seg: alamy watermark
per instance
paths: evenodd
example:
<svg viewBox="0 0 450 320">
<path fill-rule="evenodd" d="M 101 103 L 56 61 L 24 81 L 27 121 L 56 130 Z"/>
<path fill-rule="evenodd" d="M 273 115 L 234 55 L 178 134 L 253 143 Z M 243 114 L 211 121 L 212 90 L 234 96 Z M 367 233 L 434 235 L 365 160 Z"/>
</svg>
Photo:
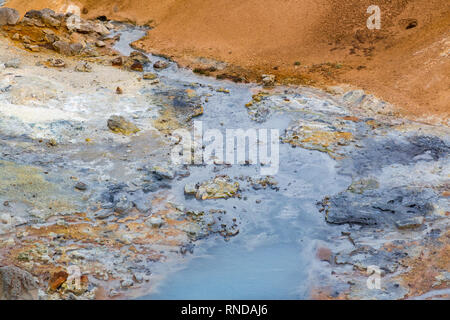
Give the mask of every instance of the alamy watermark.
<svg viewBox="0 0 450 320">
<path fill-rule="evenodd" d="M 372 15 L 367 19 L 367 20 L 366 24 L 368 29 L 371 30 L 377 29 L 377 30 L 381 29 L 381 11 L 379 6 L 375 5 L 372 5 L 367 8 L 367 13 Z"/>
<path fill-rule="evenodd" d="M 80 28 L 81 20 L 81 11 L 80 7 L 74 4 L 69 4 L 64 10 L 60 10 L 60 11 L 70 15 L 66 21 L 67 27 L 70 30 L 75 30 Z"/>
<path fill-rule="evenodd" d="M 235 165 L 260 165 L 260 175 L 275 175 L 279 169 L 279 149 L 280 137 L 278 129 L 226 129 L 224 135 L 223 131 L 216 129 L 203 130 L 203 121 L 194 121 L 193 133 L 185 129 L 178 129 L 173 132 L 172 136 L 177 139 L 176 144 L 172 150 L 171 156 L 173 164 L 193 164 L 198 165 L 205 164 L 210 165 L 214 164 L 218 165 L 222 164 Z"/>
<path fill-rule="evenodd" d="M 374 289 L 380 290 L 381 288 L 381 270 L 378 266 L 372 265 L 367 267 L 367 273 L 369 276 L 366 281 L 367 288 L 371 290 L 376 290 Z"/>
</svg>

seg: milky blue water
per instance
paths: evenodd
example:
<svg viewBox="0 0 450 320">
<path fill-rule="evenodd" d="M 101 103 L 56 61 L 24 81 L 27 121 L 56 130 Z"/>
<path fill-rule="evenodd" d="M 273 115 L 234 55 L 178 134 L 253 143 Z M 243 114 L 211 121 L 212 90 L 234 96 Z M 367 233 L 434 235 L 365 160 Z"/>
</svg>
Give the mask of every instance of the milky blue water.
<svg viewBox="0 0 450 320">
<path fill-rule="evenodd" d="M 280 190 L 246 190 L 243 194 L 247 199 L 236 199 L 199 201 L 195 199 L 185 199 L 183 190 L 185 183 L 204 181 L 212 178 L 217 174 L 212 166 L 190 167 L 190 176 L 173 185 L 172 192 L 185 207 L 193 210 L 224 209 L 228 214 L 238 217 L 240 234 L 228 241 L 214 236 L 195 243 L 194 253 L 185 258 L 186 262 L 172 269 L 166 265 L 154 270 L 154 274 L 162 279 L 154 291 L 141 299 L 306 299 L 311 285 L 311 277 L 315 271 L 315 250 L 319 241 L 326 241 L 338 232 L 337 228 L 331 229 L 324 221 L 324 216 L 316 209 L 316 203 L 326 196 L 340 191 L 350 184 L 349 179 L 338 175 L 335 161 L 326 154 L 280 144 L 280 170 L 274 177 Z M 200 94 L 206 89 L 211 95 L 204 107 L 204 113 L 200 118 L 205 130 L 209 128 L 263 128 L 284 130 L 292 120 L 290 115 L 280 114 L 261 124 L 250 120 L 245 105 L 251 98 L 253 85 L 241 85 L 198 76 L 173 64 L 169 69 L 159 72 L 160 81 L 167 87 L 182 88 L 188 83 L 198 83 L 206 85 L 195 90 Z M 124 54 L 129 54 L 132 50 L 127 44 L 142 37 L 144 30 L 124 31 L 116 48 Z M 233 166 L 221 169 L 220 174 L 226 174 L 232 177 L 258 175 L 259 166 Z M 230 94 L 211 93 L 207 86 L 216 88 L 224 87 L 230 90 Z M 161 59 L 150 55 L 152 61 Z"/>
</svg>

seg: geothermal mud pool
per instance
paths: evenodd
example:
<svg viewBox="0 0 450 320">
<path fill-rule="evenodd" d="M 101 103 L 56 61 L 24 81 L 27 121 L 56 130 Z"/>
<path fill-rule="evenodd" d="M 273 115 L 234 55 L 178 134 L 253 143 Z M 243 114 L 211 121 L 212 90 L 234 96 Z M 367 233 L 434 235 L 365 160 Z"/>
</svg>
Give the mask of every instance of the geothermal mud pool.
<svg viewBox="0 0 450 320">
<path fill-rule="evenodd" d="M 308 88 L 278 87 L 267 89 L 251 84 L 238 84 L 199 76 L 162 58 L 150 55 L 144 71 L 152 76 L 142 79 L 142 74 L 94 64 L 92 72 L 83 74 L 43 67 L 41 54 L 31 55 L 23 62 L 14 61 L 16 49 L 3 43 L 1 61 L 5 62 L 0 81 L 0 199 L 2 224 L 0 228 L 0 263 L 18 266 L 39 278 L 41 299 L 76 298 L 225 299 L 380 298 L 404 298 L 429 292 L 430 297 L 448 294 L 448 224 L 449 132 L 447 127 L 435 127 L 394 118 L 389 105 L 361 91 L 336 87 L 331 94 Z M 170 154 L 177 141 L 171 134 L 178 128 L 192 129 L 194 121 L 202 121 L 203 129 L 280 129 L 279 173 L 261 177 L 259 165 L 172 165 Z M 432 279 L 419 288 L 411 288 L 411 272 L 428 247 L 443 254 L 430 260 Z M 115 47 L 124 57 L 134 52 L 129 44 L 145 35 L 145 30 L 121 26 Z M 82 275 L 82 288 L 72 288 L 57 276 L 71 266 L 78 266 Z M 377 266 L 381 271 L 383 287 L 371 291 L 366 284 L 368 266 Z M 115 127 L 108 120 L 115 115 L 124 116 L 123 122 Z M 151 66 L 157 60 L 169 64 L 162 70 Z M 208 193 L 199 198 L 199 187 L 208 185 Z M 119 134 L 131 128 L 134 134 Z"/>
</svg>

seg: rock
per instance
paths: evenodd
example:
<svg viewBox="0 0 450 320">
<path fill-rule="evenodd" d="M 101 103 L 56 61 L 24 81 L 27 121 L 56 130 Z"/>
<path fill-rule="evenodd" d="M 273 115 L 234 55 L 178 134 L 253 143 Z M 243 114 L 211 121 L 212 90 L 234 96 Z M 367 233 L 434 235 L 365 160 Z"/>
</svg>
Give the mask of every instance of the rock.
<svg viewBox="0 0 450 320">
<path fill-rule="evenodd" d="M 13 266 L 7 266 L 3 267 L 0 267 L 0 300 L 36 300 L 38 296 L 38 286 L 36 282 L 31 274 L 23 270 Z"/>
<path fill-rule="evenodd" d="M 21 61 L 20 59 L 16 58 L 17 59 L 13 59 L 8 61 L 4 63 L 6 69 L 7 68 L 13 68 L 18 69 L 20 67 Z"/>
<path fill-rule="evenodd" d="M 50 58 L 52 59 L 48 59 L 48 61 L 52 67 L 62 68 L 66 66 L 65 62 L 63 61 L 65 60 L 60 59 L 56 59 Z"/>
<path fill-rule="evenodd" d="M 51 27 L 60 27 L 61 25 L 62 16 L 55 13 L 53 10 L 46 8 L 47 9 L 37 10 L 32 10 L 28 11 L 25 15 L 26 20 L 27 19 L 36 26 L 40 27 L 44 26 Z"/>
<path fill-rule="evenodd" d="M 198 239 L 205 237 L 207 235 L 205 231 L 203 231 L 201 226 L 197 224 L 194 224 L 190 223 L 188 224 L 184 224 L 181 226 L 181 230 L 187 233 L 188 236 L 195 240 Z"/>
<path fill-rule="evenodd" d="M 151 217 L 151 218 L 147 220 L 147 225 L 148 225 L 154 228 L 160 228 L 164 223 L 163 219 L 159 217 Z"/>
<path fill-rule="evenodd" d="M 100 40 L 95 43 L 97 47 L 102 48 L 106 46 L 106 43 L 103 41 Z"/>
<path fill-rule="evenodd" d="M 142 63 L 141 63 L 138 61 L 134 61 L 129 68 L 133 71 L 141 72 L 143 71 L 143 67 Z"/>
<path fill-rule="evenodd" d="M 49 291 L 52 292 L 56 291 L 57 289 L 61 287 L 61 285 L 65 283 L 69 275 L 66 271 L 59 271 L 53 273 L 49 281 L 48 288 Z"/>
<path fill-rule="evenodd" d="M 125 195 L 115 204 L 114 211 L 115 212 L 120 214 L 124 214 L 126 213 L 133 208 L 133 204 L 132 202 L 128 200 L 128 199 Z"/>
<path fill-rule="evenodd" d="M 26 35 L 22 37 L 22 42 L 25 44 L 31 44 L 32 42 L 31 38 L 28 36 Z"/>
<path fill-rule="evenodd" d="M 273 86 L 275 85 L 275 81 L 276 79 L 275 75 L 269 75 L 265 74 L 267 75 L 262 75 L 262 82 L 264 86 L 268 87 Z"/>
<path fill-rule="evenodd" d="M 195 197 L 199 200 L 227 198 L 234 197 L 232 196 L 236 195 L 239 189 L 239 182 L 231 182 L 231 179 L 227 176 L 219 176 L 211 181 L 207 181 L 201 184 L 198 189 Z"/>
<path fill-rule="evenodd" d="M 120 94 L 119 95 L 123 94 L 123 89 L 122 89 L 119 87 L 117 87 L 116 90 L 116 94 Z"/>
<path fill-rule="evenodd" d="M 110 34 L 110 32 L 109 30 L 104 24 L 100 23 L 93 23 L 93 31 L 97 33 L 101 36 L 106 36 Z"/>
<path fill-rule="evenodd" d="M 0 26 L 9 25 L 15 25 L 19 22 L 20 18 L 20 15 L 18 11 L 14 9 L 10 8 L 0 8 Z"/>
<path fill-rule="evenodd" d="M 44 41 L 50 44 L 52 44 L 60 39 L 59 38 L 59 37 L 53 33 L 49 32 L 46 32 L 44 36 Z"/>
<path fill-rule="evenodd" d="M 110 117 L 107 122 L 107 125 L 110 130 L 116 133 L 120 133 L 126 135 L 128 135 L 136 133 L 140 131 L 140 129 L 132 123 L 121 116 L 120 116 L 115 115 Z"/>
<path fill-rule="evenodd" d="M 344 95 L 342 98 L 344 102 L 349 104 L 353 105 L 361 103 L 365 96 L 365 92 L 364 91 L 359 89 L 360 90 L 356 90 L 350 91 L 344 94 Z"/>
<path fill-rule="evenodd" d="M 33 52 L 40 52 L 40 47 L 38 45 L 24 44 L 24 48 Z"/>
<path fill-rule="evenodd" d="M 424 219 L 424 218 L 420 216 L 419 217 L 407 218 L 408 219 L 397 220 L 395 223 L 398 229 L 403 230 L 410 229 L 414 229 L 418 228 L 423 225 Z"/>
<path fill-rule="evenodd" d="M 92 72 L 92 69 L 91 65 L 84 61 L 82 61 L 78 63 L 75 68 L 75 71 L 80 72 Z"/>
<path fill-rule="evenodd" d="M 413 226 L 420 222 L 422 217 L 433 211 L 432 200 L 435 196 L 434 192 L 426 189 L 422 190 L 407 189 L 401 188 L 393 188 L 379 191 L 379 189 L 371 190 L 365 190 L 362 194 L 349 191 L 342 192 L 324 201 L 323 204 L 326 214 L 326 221 L 333 224 L 355 224 L 367 226 L 391 226 L 395 224 L 402 227 Z"/>
<path fill-rule="evenodd" d="M 71 33 L 69 39 L 67 40 L 71 43 L 77 43 L 81 44 L 83 48 L 86 48 L 87 45 L 86 40 L 87 42 L 86 36 L 83 35 L 78 33 Z"/>
<path fill-rule="evenodd" d="M 368 178 L 370 179 L 364 179 L 356 181 L 354 181 L 348 189 L 348 191 L 355 193 L 363 194 L 365 190 L 375 190 L 379 188 L 379 183 L 377 180 Z"/>
<path fill-rule="evenodd" d="M 159 166 L 155 166 L 151 169 L 151 173 L 157 178 L 161 180 L 162 179 L 173 180 L 175 177 L 175 171 L 170 168 Z"/>
<path fill-rule="evenodd" d="M 18 41 L 22 38 L 21 37 L 19 33 L 15 33 L 11 38 L 13 40 Z"/>
<path fill-rule="evenodd" d="M 153 66 L 156 69 L 165 69 L 169 67 L 169 63 L 164 61 L 160 61 L 162 60 L 155 62 Z"/>
<path fill-rule="evenodd" d="M 83 49 L 83 45 L 79 43 L 70 43 L 63 41 L 59 40 L 54 42 L 53 45 L 54 50 L 63 55 L 70 56 L 76 55 L 80 53 Z"/>
<path fill-rule="evenodd" d="M 195 183 L 188 183 L 190 184 L 186 184 L 184 189 L 184 193 L 187 195 L 196 195 L 197 191 L 197 187 Z"/>
<path fill-rule="evenodd" d="M 146 73 L 143 75 L 143 79 L 146 80 L 153 80 L 157 79 L 157 75 L 153 73 Z"/>
<path fill-rule="evenodd" d="M 87 186 L 86 184 L 82 182 L 78 182 L 75 186 L 75 189 L 82 191 L 83 191 L 87 190 Z"/>
<path fill-rule="evenodd" d="M 112 65 L 115 66 L 121 66 L 123 65 L 123 61 L 122 57 L 118 57 L 112 60 Z"/>
<path fill-rule="evenodd" d="M 321 247 L 317 249 L 316 256 L 320 261 L 325 261 L 331 263 L 332 263 L 332 252 L 329 248 L 323 247 Z"/>
<path fill-rule="evenodd" d="M 192 111 L 192 114 L 188 116 L 187 120 L 190 120 L 196 117 L 203 115 L 204 111 L 204 109 L 202 105 L 197 105 L 199 106 L 195 106 Z"/>
<path fill-rule="evenodd" d="M 126 68 L 127 68 L 134 71 L 142 72 L 145 64 L 150 63 L 150 59 L 144 54 L 140 52 L 136 51 L 134 51 L 129 55 L 131 56 L 127 57 L 124 64 Z"/>
<path fill-rule="evenodd" d="M 144 65 L 151 62 L 149 58 L 144 54 L 138 51 L 134 51 L 130 54 L 129 58 L 135 61 L 139 61 L 140 63 Z"/>
<path fill-rule="evenodd" d="M 131 279 L 124 279 L 120 281 L 121 287 L 124 288 L 128 288 L 133 286 L 134 285 L 134 281 L 130 278 Z"/>
</svg>

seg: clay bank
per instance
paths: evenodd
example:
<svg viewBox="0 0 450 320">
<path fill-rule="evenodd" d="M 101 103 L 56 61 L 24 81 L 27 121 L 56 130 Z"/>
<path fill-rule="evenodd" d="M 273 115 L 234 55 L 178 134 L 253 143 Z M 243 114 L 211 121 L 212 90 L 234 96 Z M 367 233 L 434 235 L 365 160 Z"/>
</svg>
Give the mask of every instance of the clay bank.
<svg viewBox="0 0 450 320">
<path fill-rule="evenodd" d="M 23 18 L 16 11 L 0 8 L 0 298 L 11 299 L 222 298 L 245 299 L 333 299 L 384 298 L 395 299 L 448 297 L 449 279 L 449 129 L 443 125 L 429 125 L 396 117 L 393 106 L 366 92 L 339 85 L 326 92 L 308 87 L 278 86 L 268 76 L 262 84 L 243 84 L 209 78 L 179 67 L 171 60 L 134 50 L 130 44 L 146 35 L 146 29 L 103 19 L 81 20 L 73 26 L 70 14 L 59 14 L 49 9 L 28 11 Z M 179 130 L 192 133 L 200 120 L 202 133 L 212 129 L 224 134 L 228 129 L 278 130 L 279 167 L 276 173 L 260 175 L 266 163 L 210 161 L 173 162 L 173 151 L 180 147 Z M 380 287 L 372 288 L 366 282 L 374 265 L 381 275 Z M 196 148 L 207 149 L 210 141 L 205 140 Z M 14 283 L 17 291 L 3 283 Z"/>
</svg>

